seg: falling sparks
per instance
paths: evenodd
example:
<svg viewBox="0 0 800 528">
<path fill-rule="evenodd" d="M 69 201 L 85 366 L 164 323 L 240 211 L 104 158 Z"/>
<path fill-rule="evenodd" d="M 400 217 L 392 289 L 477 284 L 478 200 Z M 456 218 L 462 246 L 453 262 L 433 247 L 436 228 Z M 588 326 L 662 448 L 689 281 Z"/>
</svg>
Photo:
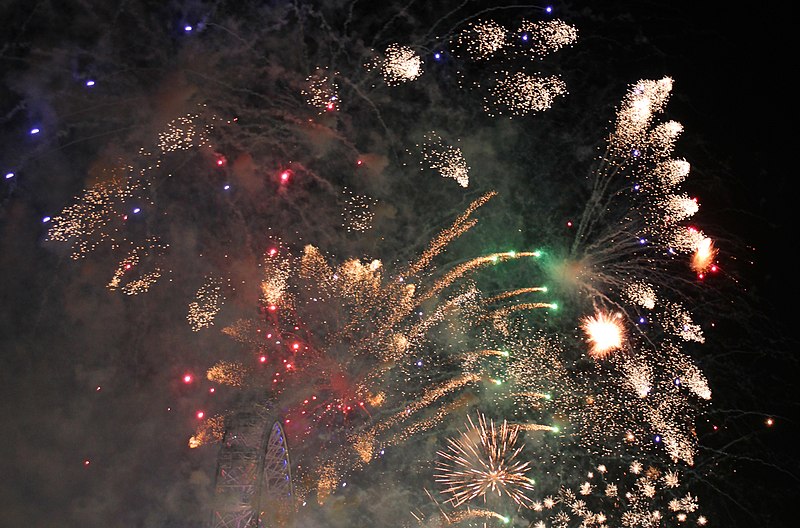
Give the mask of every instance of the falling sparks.
<svg viewBox="0 0 800 528">
<path fill-rule="evenodd" d="M 344 219 L 343 226 L 350 232 L 363 232 L 372 228 L 372 223 L 375 215 L 374 210 L 378 202 L 369 196 L 356 194 L 346 188 L 342 191 L 346 195 L 344 208 L 342 215 Z"/>
<path fill-rule="evenodd" d="M 564 47 L 574 44 L 578 38 L 578 32 L 577 28 L 560 20 L 540 21 L 531 21 L 525 20 L 520 25 L 518 32 L 523 41 L 530 49 L 531 53 L 540 57 L 559 50 Z"/>
<path fill-rule="evenodd" d="M 161 276 L 161 269 L 152 262 L 158 262 L 158 256 L 168 248 L 154 238 L 149 238 L 144 245 L 134 247 L 118 265 L 110 281 L 106 286 L 110 291 L 120 290 L 127 295 L 135 295 L 147 292 L 158 280 Z M 151 269 L 144 268 L 146 262 L 152 265 Z"/>
<path fill-rule="evenodd" d="M 653 287 L 645 283 L 639 282 L 624 286 L 623 293 L 628 299 L 641 306 L 651 311 L 655 306 L 657 298 Z"/>
<path fill-rule="evenodd" d="M 422 155 L 422 159 L 421 163 L 425 162 L 430 169 L 438 171 L 442 177 L 454 179 L 462 187 L 466 188 L 469 183 L 469 168 L 463 155 L 461 149 L 448 144 L 435 132 L 430 132 L 424 136 L 424 140 L 422 144 L 417 146 L 421 149 Z"/>
<path fill-rule="evenodd" d="M 651 367 L 645 363 L 631 361 L 627 361 L 623 367 L 626 380 L 638 397 L 643 398 L 647 397 L 650 393 L 653 387 L 653 375 Z"/>
<path fill-rule="evenodd" d="M 490 117 L 505 115 L 509 117 L 522 116 L 532 113 L 540 112 L 550 109 L 556 97 L 566 94 L 566 85 L 558 76 L 534 76 L 521 72 L 502 74 L 489 90 L 489 94 L 484 100 L 484 109 Z"/>
<path fill-rule="evenodd" d="M 224 297 L 222 293 L 222 282 L 219 278 L 213 277 L 209 277 L 206 281 L 196 292 L 195 300 L 189 304 L 188 309 L 187 319 L 193 331 L 199 331 L 200 329 L 212 326 L 215 318 L 219 311 L 224 301 Z"/>
<path fill-rule="evenodd" d="M 307 103 L 318 110 L 320 114 L 327 112 L 339 110 L 340 105 L 338 84 L 334 80 L 335 74 L 329 72 L 323 68 L 318 68 L 316 72 L 306 78 L 307 87 L 302 90 L 302 94 L 306 99 Z"/>
<path fill-rule="evenodd" d="M 694 341 L 700 343 L 705 342 L 705 338 L 701 327 L 693 322 L 691 313 L 678 302 L 674 302 L 665 304 L 665 312 L 659 316 L 665 328 L 670 332 L 686 341 Z"/>
<path fill-rule="evenodd" d="M 468 56 L 474 60 L 483 60 L 488 58 L 506 45 L 506 36 L 507 30 L 499 24 L 491 20 L 472 23 L 458 35 L 455 41 L 459 47 L 461 47 Z"/>
<path fill-rule="evenodd" d="M 209 381 L 234 387 L 243 387 L 249 373 L 243 364 L 237 362 L 219 361 L 207 370 L 206 376 Z"/>
<path fill-rule="evenodd" d="M 85 191 L 75 204 L 65 207 L 60 214 L 52 218 L 48 236 L 50 240 L 60 242 L 73 242 L 72 259 L 83 258 L 97 247 L 103 240 L 112 238 L 110 234 L 103 229 L 115 222 L 120 203 L 128 197 L 128 193 L 119 178 L 114 177 L 109 181 L 96 184 Z"/>
<path fill-rule="evenodd" d="M 223 416 L 215 416 L 210 418 L 206 418 L 197 428 L 195 433 L 190 439 L 188 443 L 189 447 L 193 449 L 211 443 L 216 443 L 222 440 L 225 430 L 225 421 Z"/>
<path fill-rule="evenodd" d="M 210 131 L 210 127 L 198 125 L 200 114 L 188 114 L 172 120 L 166 126 L 165 130 L 159 133 L 158 138 L 158 145 L 163 153 L 175 152 L 181 150 L 187 150 L 196 147 L 208 145 L 208 134 Z"/>
<path fill-rule="evenodd" d="M 415 80 L 423 74 L 422 59 L 414 50 L 409 47 L 396 44 L 392 44 L 387 47 L 384 54 L 384 58 L 380 66 L 381 72 L 387 85 L 393 86 Z"/>
</svg>

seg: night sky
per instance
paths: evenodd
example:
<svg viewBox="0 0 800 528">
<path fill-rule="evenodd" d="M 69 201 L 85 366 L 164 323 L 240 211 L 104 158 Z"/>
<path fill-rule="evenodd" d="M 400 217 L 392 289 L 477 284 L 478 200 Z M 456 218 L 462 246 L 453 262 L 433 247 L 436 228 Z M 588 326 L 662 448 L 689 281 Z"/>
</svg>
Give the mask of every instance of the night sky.
<svg viewBox="0 0 800 528">
<path fill-rule="evenodd" d="M 707 278 L 708 292 L 697 299 L 708 340 L 694 355 L 715 395 L 696 425 L 699 442 L 696 493 L 711 527 L 788 527 L 800 483 L 797 454 L 797 350 L 790 302 L 795 218 L 790 188 L 794 109 L 789 13 L 765 4 L 742 7 L 720 2 L 568 2 L 524 7 L 513 2 L 398 2 L 383 8 L 342 1 L 307 4 L 305 34 L 300 35 L 285 2 L 136 1 L 6 2 L 1 4 L 0 175 L 0 244 L 0 344 L 2 411 L 0 522 L 1 527 L 207 527 L 218 447 L 187 448 L 201 410 L 220 413 L 238 401 L 234 391 L 210 393 L 204 371 L 218 359 L 234 357 L 238 348 L 219 330 L 241 318 L 257 317 L 258 273 L 253 266 L 271 234 L 299 245 L 312 242 L 338 258 L 373 255 L 387 262 L 406 262 L 481 193 L 496 188 L 501 194 L 475 238 L 454 247 L 454 258 L 571 236 L 565 226 L 582 208 L 580 184 L 566 179 L 586 172 L 626 87 L 641 79 L 674 78 L 674 87 L 664 115 L 685 126 L 675 151 L 693 165 L 689 190 L 703 204 L 696 222 L 717 241 L 721 273 Z M 455 57 L 434 63 L 432 55 L 445 40 L 434 38 L 481 13 L 511 27 L 521 19 L 558 18 L 578 28 L 578 42 L 537 62 L 536 69 L 563 77 L 569 92 L 541 114 L 492 121 L 481 113 L 479 95 L 457 91 Z M 123 254 L 103 248 L 75 261 L 69 244 L 48 240 L 49 222 L 91 185 L 108 180 L 111 169 L 125 165 L 163 175 L 152 203 L 132 203 L 126 228 L 142 241 L 156 235 L 170 244 L 158 257 L 162 276 L 149 292 L 131 296 L 106 287 Z M 404 495 L 382 501 L 380 489 L 358 490 L 331 511 L 291 526 L 412 526 Z M 422 98 L 404 85 L 393 91 L 366 83 L 362 59 L 372 45 L 383 48 L 393 42 L 415 46 L 426 62 Z M 464 139 L 462 147 L 471 168 L 469 189 L 421 170 L 407 155 L 429 122 Z M 172 153 L 154 170 L 139 149 L 159 150 L 155 140 L 170 121 L 209 108 L 221 118 L 212 140 L 222 147 Z M 195 332 L 187 325 L 185 308 L 209 269 L 229 272 L 229 294 L 214 326 Z M 326 60 L 342 70 L 344 99 L 336 116 L 310 111 L 298 89 L 302 80 Z M 341 229 L 342 186 L 370 195 L 379 202 L 373 228 L 361 236 Z M 519 275 L 506 275 L 490 286 L 508 289 Z M 311 119 L 320 125 L 311 133 L 302 128 Z M 288 184 L 279 174 L 290 167 Z"/>
</svg>

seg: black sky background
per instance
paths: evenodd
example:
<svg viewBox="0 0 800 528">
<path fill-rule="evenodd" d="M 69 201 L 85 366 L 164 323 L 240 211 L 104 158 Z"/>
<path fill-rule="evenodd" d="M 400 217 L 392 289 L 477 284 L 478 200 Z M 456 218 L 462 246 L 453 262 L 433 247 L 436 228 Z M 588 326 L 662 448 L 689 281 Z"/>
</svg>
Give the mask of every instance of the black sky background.
<svg viewBox="0 0 800 528">
<path fill-rule="evenodd" d="M 700 190 L 706 219 L 738 237 L 736 269 L 742 291 L 756 306 L 756 316 L 730 331 L 730 352 L 717 361 L 726 363 L 726 380 L 710 378 L 715 394 L 714 405 L 732 411 L 714 416 L 724 431 L 705 438 L 712 448 L 728 446 L 743 457 L 720 465 L 730 475 L 731 501 L 714 500 L 728 526 L 789 527 L 800 487 L 796 448 L 798 404 L 793 263 L 796 239 L 794 165 L 796 116 L 792 19 L 782 6 L 766 3 L 745 6 L 719 2 L 613 2 L 553 3 L 557 14 L 580 28 L 579 50 L 603 55 L 619 85 L 608 90 L 615 94 L 634 80 L 671 75 L 676 83 L 668 114 L 686 127 L 680 149 L 709 187 Z M 3 182 L 0 253 L 0 351 L 0 414 L 4 433 L 0 441 L 0 527 L 201 527 L 208 512 L 185 510 L 186 504 L 202 504 L 208 493 L 216 452 L 197 450 L 186 456 L 185 440 L 192 424 L 173 415 L 189 415 L 195 402 L 178 381 L 184 366 L 168 357 L 201 350 L 197 371 L 223 338 L 206 336 L 187 340 L 157 326 L 146 326 L 152 333 L 129 343 L 132 333 L 103 334 L 101 329 L 116 327 L 120 318 L 136 326 L 143 312 L 161 309 L 157 300 L 138 300 L 129 307 L 122 298 L 103 298 L 91 264 L 77 270 L 74 263 L 43 243 L 42 215 L 58 212 L 83 185 L 83 174 L 69 172 L 76 166 L 67 164 L 66 175 L 52 167 L 53 182 L 25 180 L 24 170 L 15 183 Z M 0 66 L 6 85 L 26 68 L 0 53 Z M 148 357 L 156 345 L 163 351 L 165 373 L 153 374 L 152 364 L 136 356 Z M 12 146 L 13 134 L 4 129 L 2 153 L 26 148 L 30 138 L 22 137 Z M 14 92 L 4 89 L 0 108 L 7 113 L 16 103 Z M 29 10 L 27 2 L 3 2 L 0 13 Z M 152 379 L 176 380 L 159 395 Z M 128 356 L 120 361 L 107 360 L 115 350 L 125 350 Z M 582 84 L 577 74 L 569 90 L 579 96 Z M 65 287 L 60 281 L 61 273 L 72 277 Z M 70 300 L 78 297 L 91 300 L 70 305 Z M 777 420 L 771 428 L 764 424 L 769 416 Z M 75 366 L 70 356 L 82 358 Z"/>
</svg>

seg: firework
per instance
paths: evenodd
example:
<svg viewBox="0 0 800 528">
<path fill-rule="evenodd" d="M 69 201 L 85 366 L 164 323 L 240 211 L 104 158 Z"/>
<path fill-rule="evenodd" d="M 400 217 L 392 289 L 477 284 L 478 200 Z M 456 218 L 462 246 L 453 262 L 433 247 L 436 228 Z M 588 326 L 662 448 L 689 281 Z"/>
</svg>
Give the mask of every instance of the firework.
<svg viewBox="0 0 800 528">
<path fill-rule="evenodd" d="M 519 37 L 523 44 L 527 46 L 531 54 L 540 57 L 559 50 L 576 42 L 578 37 L 578 31 L 576 27 L 566 23 L 561 20 L 541 21 L 533 21 L 523 20 L 518 30 Z"/>
<path fill-rule="evenodd" d="M 377 200 L 365 195 L 356 194 L 346 188 L 342 192 L 347 195 L 344 208 L 342 215 L 344 219 L 343 226 L 350 232 L 362 232 L 371 229 L 374 216 L 374 208 L 377 204 Z"/>
<path fill-rule="evenodd" d="M 463 155 L 461 149 L 448 144 L 435 132 L 430 132 L 424 136 L 424 140 L 422 145 L 416 145 L 421 149 L 422 155 L 422 161 L 419 163 L 426 163 L 430 169 L 438 171 L 442 177 L 454 179 L 462 187 L 467 187 L 469 183 L 469 168 Z"/>
<path fill-rule="evenodd" d="M 506 39 L 507 30 L 499 24 L 491 20 L 486 20 L 468 24 L 467 28 L 460 32 L 454 40 L 457 45 L 463 50 L 465 54 L 474 60 L 485 60 L 500 50 L 507 44 Z"/>
<path fill-rule="evenodd" d="M 489 90 L 489 94 L 484 100 L 484 110 L 491 116 L 507 115 L 509 117 L 522 116 L 527 114 L 545 111 L 551 107 L 556 97 L 566 94 L 566 84 L 558 76 L 541 76 L 529 75 L 523 72 L 504 72 L 499 77 L 494 85 Z"/>
<path fill-rule="evenodd" d="M 224 297 L 221 292 L 221 279 L 215 277 L 211 277 L 197 290 L 196 299 L 189 304 L 188 309 L 187 319 L 193 331 L 198 331 L 213 325 L 214 320 L 224 302 Z"/>
<path fill-rule="evenodd" d="M 704 238 L 698 243 L 690 263 L 692 270 L 699 274 L 704 273 L 711 269 L 715 258 L 718 252 L 712 240 L 708 237 Z"/>
<path fill-rule="evenodd" d="M 242 363 L 234 362 L 220 361 L 208 369 L 206 375 L 207 379 L 213 382 L 234 387 L 242 387 L 247 379 L 249 374 L 248 370 Z"/>
<path fill-rule="evenodd" d="M 392 86 L 415 80 L 423 74 L 422 59 L 412 48 L 396 44 L 391 44 L 386 49 L 384 53 L 384 57 L 380 65 L 380 70 L 387 85 Z"/>
<path fill-rule="evenodd" d="M 532 510 L 546 519 L 537 521 L 533 526 L 558 526 L 560 522 L 565 526 L 576 522 L 588 526 L 606 526 L 641 527 L 662 526 L 672 522 L 682 523 L 693 517 L 696 524 L 702 526 L 707 523 L 707 517 L 697 514 L 699 505 L 696 497 L 680 492 L 680 477 L 676 471 L 665 471 L 655 466 L 644 467 L 641 462 L 633 460 L 626 471 L 610 470 L 605 463 L 588 472 L 588 478 L 572 489 L 561 488 L 557 496 L 534 502 Z"/>
<path fill-rule="evenodd" d="M 302 91 L 302 95 L 304 95 L 308 104 L 316 109 L 321 113 L 338 110 L 340 106 L 339 95 L 338 96 L 339 88 L 334 79 L 335 74 L 329 73 L 325 68 L 318 68 L 317 72 L 307 77 L 306 81 L 307 85 Z"/>
<path fill-rule="evenodd" d="M 527 476 L 530 469 L 530 463 L 517 460 L 524 445 L 516 446 L 519 428 L 504 421 L 497 427 L 492 420 L 487 421 L 484 415 L 480 414 L 476 425 L 469 416 L 466 428 L 456 440 L 448 439 L 448 449 L 437 452 L 440 457 L 436 479 L 444 486 L 444 493 L 451 495 L 450 502 L 457 506 L 478 498 L 485 500 L 488 493 L 510 497 L 518 506 L 529 507 L 532 501 L 526 493 L 533 490 L 533 480 Z"/>
<path fill-rule="evenodd" d="M 369 86 L 377 74 L 364 75 L 363 57 L 332 41 L 330 66 L 307 67 L 326 63 L 303 47 L 303 67 L 294 72 L 278 58 L 267 69 L 255 60 L 250 84 L 230 88 L 236 79 L 196 70 L 213 81 L 197 87 L 197 96 L 216 103 L 234 121 L 217 119 L 208 108 L 173 118 L 129 161 L 120 161 L 52 220 L 49 240 L 71 244 L 76 260 L 104 246 L 115 265 L 107 290 L 133 295 L 148 291 L 174 269 L 206 277 L 190 302 L 186 319 L 192 332 L 213 327 L 232 286 L 231 273 L 257 261 L 257 269 L 240 273 L 258 287 L 239 287 L 258 297 L 258 313 L 221 329 L 244 350 L 235 360 L 211 361 L 205 379 L 228 390 L 267 395 L 270 419 L 278 421 L 296 460 L 291 466 L 299 503 L 313 497 L 323 508 L 354 474 L 368 482 L 388 449 L 428 457 L 439 434 L 461 415 L 490 407 L 497 421 L 470 417 L 465 431 L 439 445 L 436 475 L 448 512 L 440 508 L 442 523 L 509 522 L 509 507 L 533 526 L 650 526 L 669 521 L 706 523 L 695 496 L 678 490 L 697 453 L 696 419 L 712 391 L 688 348 L 705 342 L 702 321 L 691 312 L 691 298 L 681 295 L 697 278 L 713 269 L 717 251 L 710 237 L 685 223 L 699 213 L 700 201 L 681 189 L 690 172 L 689 163 L 672 155 L 684 127 L 675 121 L 657 122 L 672 89 L 672 79 L 636 82 L 622 100 L 604 150 L 592 175 L 590 194 L 570 247 L 560 251 L 504 251 L 505 240 L 491 241 L 491 249 L 442 263 L 452 243 L 478 225 L 476 211 L 497 195 L 489 191 L 470 203 L 451 225 L 432 236 L 422 229 L 412 236 L 429 241 L 415 258 L 406 259 L 412 248 L 397 249 L 398 260 L 367 258 L 374 240 L 391 241 L 375 224 L 377 196 L 381 197 L 381 223 L 408 204 L 394 204 L 390 149 L 401 152 L 434 123 L 415 121 L 416 131 L 396 130 L 390 94 L 425 84 L 425 95 L 436 93 L 433 74 L 422 78 L 426 46 L 391 44 L 369 65 L 385 82 Z M 523 21 L 515 31 L 486 19 L 470 23 L 445 44 L 468 73 L 489 72 L 474 83 L 487 115 L 515 118 L 547 111 L 568 92 L 563 79 L 520 67 L 519 59 L 538 59 L 575 43 L 578 30 L 562 21 Z M 444 189 L 469 201 L 470 169 L 458 138 L 429 131 L 416 147 L 421 166 L 457 183 Z M 531 260 L 523 282 L 503 291 L 507 278 L 483 292 L 480 271 L 522 259 Z M 191 448 L 222 441 L 226 414 L 203 421 L 189 441 Z M 612 455 L 625 464 L 624 477 L 612 478 L 605 469 L 584 477 L 588 458 Z M 194 174 L 178 169 L 191 160 L 210 165 Z M 386 133 L 385 138 L 364 125 L 367 113 Z M 169 259 L 182 253 L 194 266 L 173 266 Z M 438 113 L 452 119 L 434 126 L 458 125 L 451 107 Z M 673 464 L 668 471 L 653 470 L 652 460 Z M 344 186 L 354 174 L 366 188 Z M 179 213 L 191 229 L 170 223 Z M 337 245 L 344 231 L 351 246 Z M 468 75 L 456 72 L 461 89 Z M 537 468 L 537 488 L 529 474 Z M 292 241 L 283 243 L 273 229 Z"/>
<path fill-rule="evenodd" d="M 197 147 L 209 145 L 209 133 L 212 127 L 197 124 L 202 120 L 200 114 L 187 114 L 187 115 L 179 117 L 167 123 L 165 130 L 158 134 L 158 146 L 163 154 L 183 150 L 188 150 Z"/>
<path fill-rule="evenodd" d="M 591 344 L 590 355 L 596 358 L 603 358 L 615 350 L 622 348 L 624 340 L 625 332 L 619 321 L 619 317 L 614 317 L 604 313 L 598 313 L 593 316 L 586 317 L 582 322 L 582 327 L 586 334 L 588 340 Z"/>
<path fill-rule="evenodd" d="M 513 295 L 499 294 L 486 303 L 468 277 L 488 265 L 524 258 L 536 258 L 537 252 L 502 252 L 471 259 L 445 272 L 437 272 L 433 263 L 454 239 L 476 226 L 475 211 L 495 195 L 492 191 L 478 198 L 430 243 L 420 256 L 391 275 L 380 260 L 348 259 L 336 266 L 316 246 L 306 245 L 298 257 L 276 240 L 262 257 L 261 320 L 249 323 L 242 321 L 226 328 L 224 332 L 251 347 L 256 369 L 222 363 L 209 370 L 209 379 L 242 387 L 265 383 L 280 411 L 287 436 L 294 442 L 294 450 L 316 461 L 303 467 L 312 484 L 303 494 L 315 493 L 322 504 L 345 474 L 370 464 L 383 449 L 403 443 L 440 423 L 447 415 L 472 403 L 464 391 L 490 382 L 480 364 L 500 354 L 453 351 L 436 352 L 431 343 L 443 335 L 454 338 L 449 329 L 470 320 L 479 325 L 488 306 L 496 309 L 499 301 L 530 310 L 526 304 L 516 302 L 517 294 L 543 292 L 543 288 L 518 288 Z M 326 441 L 314 434 L 321 429 L 335 431 Z M 519 428 L 505 424 L 500 430 L 503 435 Z"/>
<path fill-rule="evenodd" d="M 188 443 L 189 447 L 194 449 L 207 444 L 211 444 L 220 442 L 224 436 L 225 430 L 225 421 L 224 416 L 218 415 L 204 420 L 202 424 L 198 426 L 194 435 L 190 438 Z"/>
</svg>

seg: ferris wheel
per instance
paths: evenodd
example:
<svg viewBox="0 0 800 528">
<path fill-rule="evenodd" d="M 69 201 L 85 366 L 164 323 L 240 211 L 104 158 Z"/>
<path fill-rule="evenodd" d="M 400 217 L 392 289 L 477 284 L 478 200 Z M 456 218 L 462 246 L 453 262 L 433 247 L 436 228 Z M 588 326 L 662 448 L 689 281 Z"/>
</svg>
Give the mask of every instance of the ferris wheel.
<svg viewBox="0 0 800 528">
<path fill-rule="evenodd" d="M 213 510 L 209 528 L 276 528 L 284 525 L 294 503 L 294 497 L 288 449 L 283 428 L 263 405 L 257 404 L 237 413 L 229 420 L 217 459 L 217 467 L 214 485 Z"/>
</svg>

